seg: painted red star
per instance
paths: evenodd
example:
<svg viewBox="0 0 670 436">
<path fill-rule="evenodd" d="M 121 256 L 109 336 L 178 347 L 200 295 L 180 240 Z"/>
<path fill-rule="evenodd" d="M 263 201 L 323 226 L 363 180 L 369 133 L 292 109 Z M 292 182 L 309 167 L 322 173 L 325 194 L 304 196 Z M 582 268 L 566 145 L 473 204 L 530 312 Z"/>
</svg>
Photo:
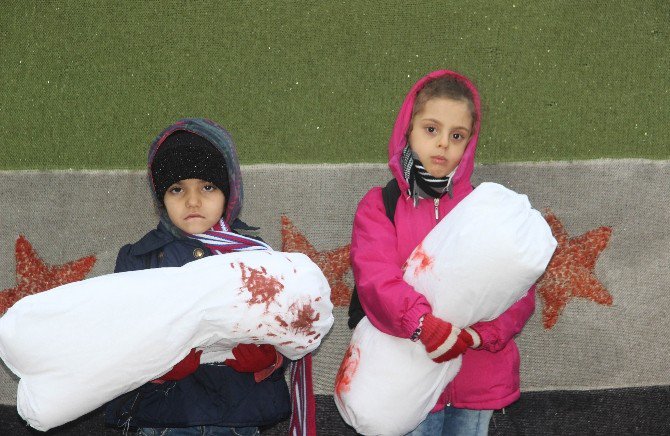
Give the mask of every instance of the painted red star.
<svg viewBox="0 0 670 436">
<path fill-rule="evenodd" d="M 0 291 L 0 315 L 5 313 L 14 303 L 25 296 L 45 291 L 61 285 L 81 280 L 89 273 L 96 261 L 95 256 L 89 256 L 61 265 L 50 266 L 46 264 L 40 259 L 30 243 L 24 235 L 20 235 L 17 239 L 15 247 L 16 265 L 16 274 L 17 286 Z"/>
<path fill-rule="evenodd" d="M 596 277 L 594 271 L 597 259 L 608 244 L 613 228 L 604 226 L 589 231 L 579 236 L 570 238 L 559 219 L 552 212 L 548 210 L 545 217 L 558 243 L 556 250 L 544 274 L 537 282 L 537 290 L 543 301 L 543 322 L 545 329 L 551 329 L 556 323 L 564 308 L 573 297 L 584 298 L 606 306 L 612 305 L 613 299 L 611 295 L 603 285 Z"/>
<path fill-rule="evenodd" d="M 282 215 L 281 219 L 282 225 L 282 250 L 286 252 L 300 252 L 306 254 L 323 272 L 328 281 L 331 288 L 331 301 L 336 306 L 348 306 L 350 302 L 352 290 L 345 284 L 343 279 L 345 274 L 350 268 L 349 254 L 350 248 L 350 244 L 328 251 L 317 251 L 304 235 L 299 231 L 288 217 Z"/>
</svg>

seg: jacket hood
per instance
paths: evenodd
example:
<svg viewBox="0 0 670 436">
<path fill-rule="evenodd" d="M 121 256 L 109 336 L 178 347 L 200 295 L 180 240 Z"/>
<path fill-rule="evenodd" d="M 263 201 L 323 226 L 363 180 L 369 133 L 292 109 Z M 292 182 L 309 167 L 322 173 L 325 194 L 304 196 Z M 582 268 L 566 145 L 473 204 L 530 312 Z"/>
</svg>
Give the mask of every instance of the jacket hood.
<svg viewBox="0 0 670 436">
<path fill-rule="evenodd" d="M 478 91 L 469 79 L 455 72 L 447 70 L 438 70 L 428 74 L 415 83 L 405 98 L 397 116 L 388 146 L 389 160 L 388 164 L 392 174 L 398 182 L 401 192 L 406 193 L 409 188 L 408 183 L 404 178 L 401 160 L 402 153 L 407 143 L 407 134 L 410 124 L 415 100 L 417 95 L 427 82 L 443 76 L 451 76 L 466 85 L 473 95 L 476 117 L 471 138 L 468 143 L 464 154 L 457 168 L 452 180 L 452 185 L 456 191 L 463 185 L 472 186 L 470 181 L 474 167 L 474 158 L 480 129 L 481 115 L 481 105 Z"/>
<path fill-rule="evenodd" d="M 227 198 L 223 218 L 229 228 L 238 216 L 241 210 L 243 198 L 243 190 L 240 167 L 234 142 L 230 134 L 221 126 L 210 120 L 202 118 L 186 118 L 178 121 L 161 132 L 153 141 L 148 151 L 148 180 L 153 199 L 160 212 L 160 219 L 170 230 L 174 234 L 181 236 L 183 233 L 173 225 L 168 216 L 166 210 L 157 197 L 151 173 L 151 167 L 156 153 L 166 138 L 176 131 L 184 130 L 200 136 L 211 142 L 222 155 L 226 163 L 230 191 Z"/>
</svg>

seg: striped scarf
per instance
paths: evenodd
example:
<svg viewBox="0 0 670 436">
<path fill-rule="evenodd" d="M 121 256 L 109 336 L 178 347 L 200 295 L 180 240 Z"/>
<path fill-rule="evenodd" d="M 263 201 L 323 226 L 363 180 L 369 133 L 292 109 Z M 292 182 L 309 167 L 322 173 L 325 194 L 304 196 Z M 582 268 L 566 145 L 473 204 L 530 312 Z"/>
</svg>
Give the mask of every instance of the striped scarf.
<svg viewBox="0 0 670 436">
<path fill-rule="evenodd" d="M 312 436 L 316 435 L 315 404 L 315 399 L 313 391 L 312 374 L 312 355 L 310 353 L 297 361 L 291 362 L 290 374 L 292 414 L 289 426 L 289 436 Z"/>
<path fill-rule="evenodd" d="M 223 219 L 222 219 L 209 230 L 202 234 L 189 235 L 189 237 L 198 240 L 215 254 L 223 254 L 240 251 L 273 250 L 270 246 L 261 241 L 235 233 L 230 231 Z"/>
<path fill-rule="evenodd" d="M 315 404 L 312 379 L 312 358 L 311 353 L 296 361 L 291 361 L 290 368 L 290 381 L 292 414 L 289 427 L 289 436 L 311 436 L 316 435 Z M 222 219 L 209 230 L 202 234 L 188 235 L 192 238 L 201 242 L 214 254 L 223 254 L 240 251 L 273 250 L 270 246 L 261 241 L 232 232 Z"/>
<path fill-rule="evenodd" d="M 442 178 L 437 178 L 433 176 L 427 171 L 419 160 L 415 159 L 414 162 L 414 171 L 416 184 L 420 187 L 423 192 L 433 198 L 440 198 L 447 192 L 450 185 L 452 172 L 451 174 Z"/>
<path fill-rule="evenodd" d="M 428 196 L 432 198 L 440 198 L 447 192 L 451 198 L 451 181 L 456 169 L 448 175 L 442 178 L 433 177 L 424 167 L 408 144 L 404 149 L 401 158 L 401 162 L 403 169 L 403 175 L 410 188 L 410 195 L 416 200 L 419 196 L 423 197 Z M 425 196 L 421 196 L 422 192 Z"/>
</svg>

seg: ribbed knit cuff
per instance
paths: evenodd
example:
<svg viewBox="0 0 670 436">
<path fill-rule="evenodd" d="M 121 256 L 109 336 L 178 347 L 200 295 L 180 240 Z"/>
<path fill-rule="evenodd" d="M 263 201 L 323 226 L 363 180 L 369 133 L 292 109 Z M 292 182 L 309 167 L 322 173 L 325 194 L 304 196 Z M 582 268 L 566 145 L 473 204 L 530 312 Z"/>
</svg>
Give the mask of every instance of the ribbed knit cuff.
<svg viewBox="0 0 670 436">
<path fill-rule="evenodd" d="M 480 347 L 481 345 L 481 337 L 478 332 L 474 329 L 470 327 L 463 329 L 468 332 L 472 338 L 473 342 L 473 344 L 470 348 L 476 349 Z"/>
</svg>

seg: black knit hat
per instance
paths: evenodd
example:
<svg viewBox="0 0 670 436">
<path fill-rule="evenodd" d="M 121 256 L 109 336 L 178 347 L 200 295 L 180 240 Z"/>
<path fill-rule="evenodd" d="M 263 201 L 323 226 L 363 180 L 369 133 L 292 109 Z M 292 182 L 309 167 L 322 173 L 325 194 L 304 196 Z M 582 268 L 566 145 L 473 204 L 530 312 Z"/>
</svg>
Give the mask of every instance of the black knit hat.
<svg viewBox="0 0 670 436">
<path fill-rule="evenodd" d="M 214 183 L 223 193 L 227 199 L 229 195 L 229 183 L 226 162 L 221 152 L 208 140 L 194 133 L 179 130 L 173 133 L 161 143 L 153 159 L 151 166 L 151 175 L 157 198 L 161 203 L 168 188 L 173 184 L 181 180 L 190 179 L 199 179 Z"/>
</svg>

